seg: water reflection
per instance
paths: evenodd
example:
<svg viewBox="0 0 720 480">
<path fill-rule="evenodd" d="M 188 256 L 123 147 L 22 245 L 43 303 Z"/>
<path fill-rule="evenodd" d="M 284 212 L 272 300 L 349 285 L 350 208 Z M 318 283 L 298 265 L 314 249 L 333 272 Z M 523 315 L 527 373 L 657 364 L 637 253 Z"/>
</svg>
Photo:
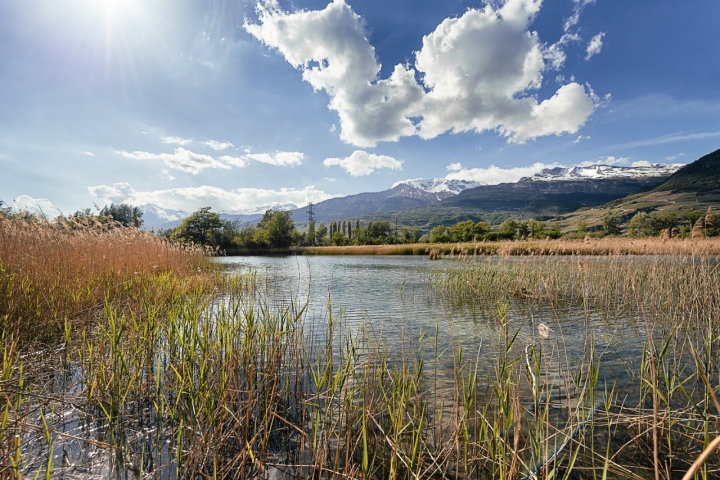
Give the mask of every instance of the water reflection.
<svg viewBox="0 0 720 480">
<path fill-rule="evenodd" d="M 436 358 L 432 352 L 437 341 L 437 351 L 453 351 L 462 346 L 466 358 L 476 362 L 480 377 L 494 378 L 500 330 L 496 311 L 499 305 L 452 305 L 434 293 L 429 284 L 430 277 L 451 268 L 471 268 L 478 262 L 542 262 L 548 258 L 487 257 L 446 259 L 435 263 L 418 256 L 288 256 L 284 257 L 226 257 L 216 259 L 232 272 L 258 272 L 264 296 L 280 305 L 291 300 L 307 304 L 307 321 L 316 331 L 324 324 L 329 306 L 340 314 L 344 328 L 355 334 L 363 329 L 376 339 L 384 342 L 390 355 L 399 354 L 400 346 L 426 351 L 425 361 L 431 365 Z M 612 316 L 585 310 L 577 306 L 530 299 L 509 298 L 507 305 L 507 326 L 520 350 L 531 345 L 542 357 L 547 375 L 558 380 L 567 376 L 587 358 L 592 344 L 596 358 L 602 362 L 601 383 L 624 385 L 631 380 L 645 340 L 645 328 L 641 318 L 633 315 Z M 440 359 L 439 374 L 452 385 L 453 359 L 451 354 Z M 591 262 L 618 261 L 610 256 L 585 259 Z M 547 336 L 540 335 L 539 324 L 548 326 Z M 568 258 L 559 261 L 577 261 Z"/>
</svg>

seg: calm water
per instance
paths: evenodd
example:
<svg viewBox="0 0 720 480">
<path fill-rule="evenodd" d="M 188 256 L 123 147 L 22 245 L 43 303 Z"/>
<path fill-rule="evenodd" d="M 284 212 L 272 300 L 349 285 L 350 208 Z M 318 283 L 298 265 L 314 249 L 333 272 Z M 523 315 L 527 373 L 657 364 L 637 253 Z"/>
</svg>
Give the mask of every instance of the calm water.
<svg viewBox="0 0 720 480">
<path fill-rule="evenodd" d="M 462 345 L 465 358 L 477 362 L 480 372 L 493 378 L 499 333 L 497 318 L 486 310 L 452 306 L 434 293 L 429 283 L 431 275 L 449 268 L 471 268 L 474 262 L 503 261 L 495 257 L 480 257 L 476 260 L 445 259 L 432 262 L 421 256 L 289 256 L 285 257 L 226 257 L 216 259 L 233 272 L 257 272 L 265 297 L 280 305 L 292 301 L 307 305 L 309 324 L 322 328 L 326 321 L 329 304 L 348 332 L 356 333 L 362 329 L 386 346 L 390 355 L 400 353 L 403 343 L 406 348 L 423 349 L 425 361 L 433 361 L 435 357 L 434 343 L 437 335 L 438 351 Z M 629 371 L 636 371 L 645 338 L 645 326 L 639 319 L 628 316 L 613 318 L 590 312 L 587 317 L 581 306 L 551 306 L 548 302 L 511 300 L 508 306 L 509 329 L 512 335 L 519 330 L 516 345 L 523 349 L 528 346 L 542 349 L 545 368 L 556 378 L 564 377 L 584 360 L 589 342 L 595 343 L 596 355 L 602 355 L 602 377 L 608 383 L 626 384 L 630 379 Z M 452 359 L 449 355 L 439 362 L 441 375 L 449 381 L 452 376 Z M 540 335 L 541 322 L 550 329 L 547 337 Z M 508 261 L 539 261 L 527 258 L 513 258 Z M 599 257 L 591 261 L 605 261 Z"/>
<path fill-rule="evenodd" d="M 257 300 L 272 308 L 281 308 L 291 304 L 307 307 L 304 324 L 317 341 L 322 341 L 331 308 L 340 335 L 353 335 L 382 346 L 391 362 L 405 354 L 419 352 L 434 380 L 430 387 L 438 397 L 451 396 L 454 385 L 454 355 L 462 345 L 463 363 L 478 369 L 478 395 L 491 401 L 492 380 L 496 378 L 497 350 L 502 343 L 497 318 L 486 309 L 448 305 L 431 287 L 431 277 L 450 268 L 472 268 L 474 259 L 446 259 L 432 262 L 422 256 L 289 256 L 285 257 L 237 257 L 217 258 L 229 272 L 256 272 L 259 282 Z M 529 362 L 528 352 L 542 352 L 540 361 L 544 387 L 559 410 L 573 402 L 575 393 L 567 382 L 586 361 L 589 344 L 594 344 L 602 365 L 598 399 L 606 383 L 637 392 L 630 372 L 637 371 L 645 338 L 645 329 L 640 319 L 627 316 L 608 318 L 593 312 L 585 313 L 581 306 L 555 305 L 540 301 L 510 299 L 507 306 L 508 331 L 517 338 L 512 354 L 518 362 Z M 90 415 L 73 404 L 80 391 L 77 383 L 79 372 L 68 371 L 57 376 L 56 391 L 71 402 L 61 404 L 65 410 L 55 413 L 57 430 L 70 436 L 57 438 L 52 455 L 58 468 L 55 476 L 68 474 L 88 478 L 133 478 L 134 474 L 123 457 L 124 449 L 108 450 L 90 445 L 78 446 L 74 436 L 97 435 L 109 428 L 98 411 Z M 138 451 L 155 452 L 144 460 L 156 458 L 157 465 L 172 465 L 171 437 L 155 438 L 152 418 L 148 424 L 130 425 L 127 430 L 136 432 L 133 437 L 119 440 L 132 446 L 137 464 Z M 24 473 L 32 475 L 44 466 L 44 437 L 39 434 L 25 452 L 30 457 Z M 505 259 L 478 257 L 477 262 L 520 261 L 545 261 L 537 258 L 517 258 Z M 161 467 L 163 478 L 174 478 L 174 469 Z M 136 413 L 139 419 L 150 414 L 144 410 Z M 549 328 L 548 335 L 540 335 L 543 326 Z M 600 258 L 588 261 L 606 261 Z"/>
</svg>

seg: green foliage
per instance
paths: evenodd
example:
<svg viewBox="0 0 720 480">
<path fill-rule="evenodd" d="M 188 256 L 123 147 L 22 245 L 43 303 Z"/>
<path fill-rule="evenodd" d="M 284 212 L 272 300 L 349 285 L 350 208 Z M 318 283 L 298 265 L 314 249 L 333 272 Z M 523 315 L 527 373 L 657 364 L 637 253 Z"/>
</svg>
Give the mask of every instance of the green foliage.
<svg viewBox="0 0 720 480">
<path fill-rule="evenodd" d="M 628 236 L 632 238 L 637 238 L 649 236 L 653 233 L 648 214 L 644 212 L 639 212 L 633 216 L 628 225 Z"/>
<path fill-rule="evenodd" d="M 529 232 L 531 237 L 535 239 L 543 239 L 547 237 L 546 226 L 545 222 L 534 220 L 530 220 L 528 223 Z"/>
<path fill-rule="evenodd" d="M 109 218 L 126 226 L 132 226 L 137 228 L 141 227 L 143 222 L 142 218 L 143 212 L 136 207 L 132 207 L 126 204 L 117 204 L 111 203 L 111 206 L 105 206 L 100 212 L 101 217 Z"/>
<path fill-rule="evenodd" d="M 320 245 L 325 245 L 328 235 L 328 230 L 325 224 L 321 222 L 316 231 L 315 236 L 315 244 Z"/>
<path fill-rule="evenodd" d="M 576 226 L 577 230 L 577 234 L 580 236 L 584 236 L 586 234 L 587 230 L 587 223 L 585 220 L 581 220 L 577 222 Z"/>
<path fill-rule="evenodd" d="M 294 227 L 294 223 L 289 212 L 283 211 L 278 211 L 270 209 L 266 211 L 262 219 L 258 224 L 256 228 L 256 236 L 261 244 L 269 248 L 289 248 L 292 244 Z"/>
<path fill-rule="evenodd" d="M 548 237 L 552 238 L 553 239 L 557 239 L 561 237 L 562 235 L 561 223 L 558 221 L 556 221 L 551 224 L 550 230 L 548 233 Z"/>
<path fill-rule="evenodd" d="M 210 211 L 212 207 L 203 207 L 186 218 L 176 227 L 168 231 L 167 235 L 171 240 L 182 243 L 190 243 L 215 247 L 232 247 L 236 229 L 233 224 L 220 218 L 218 214 Z"/>
<path fill-rule="evenodd" d="M 603 232 L 607 235 L 619 235 L 621 232 L 620 222 L 620 218 L 619 214 L 615 211 L 609 211 L 602 219 L 602 224 Z"/>
<path fill-rule="evenodd" d="M 313 221 L 309 222 L 308 229 L 304 239 L 304 244 L 310 246 L 310 245 L 314 245 L 316 241 L 315 223 L 314 219 Z"/>
<path fill-rule="evenodd" d="M 450 237 L 447 231 L 447 228 L 443 225 L 441 225 L 436 227 L 431 230 L 429 242 L 434 243 L 445 243 L 449 242 Z"/>
<path fill-rule="evenodd" d="M 343 246 L 348 245 L 349 241 L 347 236 L 345 235 L 340 231 L 335 231 L 331 237 L 330 236 L 329 242 L 331 245 L 338 246 Z"/>
<path fill-rule="evenodd" d="M 511 218 L 507 218 L 500 226 L 498 231 L 499 237 L 506 240 L 510 240 L 515 237 L 518 227 L 518 222 Z"/>
</svg>

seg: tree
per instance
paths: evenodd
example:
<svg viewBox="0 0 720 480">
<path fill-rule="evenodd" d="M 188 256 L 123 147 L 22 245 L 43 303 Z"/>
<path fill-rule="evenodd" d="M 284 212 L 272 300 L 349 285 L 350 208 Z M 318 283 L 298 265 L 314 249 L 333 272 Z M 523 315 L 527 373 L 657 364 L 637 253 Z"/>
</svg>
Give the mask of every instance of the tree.
<svg viewBox="0 0 720 480">
<path fill-rule="evenodd" d="M 127 227 L 132 226 L 138 228 L 142 226 L 143 220 L 142 221 L 143 212 L 137 207 L 132 207 L 126 204 L 117 204 L 111 203 L 111 206 L 105 206 L 100 212 L 101 217 L 111 218 L 116 221 Z"/>
<path fill-rule="evenodd" d="M 550 232 L 549 230 L 548 236 L 551 238 L 556 239 L 561 238 L 562 234 L 561 223 L 558 221 L 556 221 L 551 224 Z"/>
<path fill-rule="evenodd" d="M 294 223 L 288 211 L 266 210 L 262 220 L 258 224 L 257 229 L 262 232 L 266 245 L 271 248 L 286 248 L 292 245 L 294 227 Z"/>
<path fill-rule="evenodd" d="M 316 238 L 315 225 L 315 221 L 313 220 L 309 222 L 308 229 L 305 239 L 305 244 L 308 245 L 315 245 Z"/>
<path fill-rule="evenodd" d="M 316 243 L 323 246 L 328 235 L 328 229 L 325 224 L 321 222 L 317 229 L 316 234 Z"/>
<path fill-rule="evenodd" d="M 498 232 L 500 238 L 508 240 L 513 239 L 515 236 L 518 226 L 517 222 L 511 218 L 507 218 L 500 226 Z"/>
<path fill-rule="evenodd" d="M 380 244 L 387 243 L 392 231 L 392 227 L 388 221 L 376 221 L 368 224 L 367 232 L 367 236 L 369 239 L 369 243 L 376 244 Z"/>
<path fill-rule="evenodd" d="M 471 220 L 459 222 L 447 228 L 447 241 L 458 242 L 467 242 L 472 240 L 475 235 L 475 223 Z"/>
<path fill-rule="evenodd" d="M 228 247 L 232 245 L 232 239 L 234 236 L 234 227 L 231 223 L 221 219 L 218 214 L 210 211 L 212 207 L 203 207 L 186 218 L 176 227 L 168 232 L 168 236 L 173 240 L 185 243 L 193 243 L 203 245 Z"/>
<path fill-rule="evenodd" d="M 605 235 L 618 235 L 621 233 L 620 224 L 620 220 L 619 216 L 616 211 L 611 211 L 602 217 L 602 227 Z"/>
<path fill-rule="evenodd" d="M 582 236 L 581 237 L 585 235 L 587 231 L 587 222 L 584 220 L 579 220 L 576 225 L 577 231 L 578 236 Z"/>
<path fill-rule="evenodd" d="M 334 232 L 332 236 L 330 237 L 329 242 L 332 245 L 339 246 L 343 246 L 348 244 L 348 239 L 340 230 Z"/>
<path fill-rule="evenodd" d="M 449 235 L 445 226 L 443 225 L 439 225 L 431 230 L 430 235 L 430 243 L 445 243 L 449 241 Z"/>
<path fill-rule="evenodd" d="M 534 220 L 530 220 L 528 225 L 530 236 L 536 239 L 546 238 L 547 234 L 545 230 L 546 226 L 545 222 Z"/>
<path fill-rule="evenodd" d="M 489 233 L 491 229 L 490 225 L 486 222 L 481 221 L 474 224 L 473 236 L 473 240 L 478 240 L 482 239 Z"/>
<path fill-rule="evenodd" d="M 649 221 L 648 216 L 645 212 L 637 212 L 631 219 L 628 225 L 628 236 L 632 238 L 637 238 L 652 235 L 652 228 Z"/>
<path fill-rule="evenodd" d="M 659 234 L 664 231 L 672 231 L 677 226 L 678 218 L 676 212 L 668 211 L 670 212 L 654 212 L 650 215 L 649 220 L 651 226 L 654 234 Z"/>
<path fill-rule="evenodd" d="M 517 232 L 517 236 L 522 239 L 527 239 L 530 233 L 529 221 L 523 221 L 518 223 Z"/>
</svg>

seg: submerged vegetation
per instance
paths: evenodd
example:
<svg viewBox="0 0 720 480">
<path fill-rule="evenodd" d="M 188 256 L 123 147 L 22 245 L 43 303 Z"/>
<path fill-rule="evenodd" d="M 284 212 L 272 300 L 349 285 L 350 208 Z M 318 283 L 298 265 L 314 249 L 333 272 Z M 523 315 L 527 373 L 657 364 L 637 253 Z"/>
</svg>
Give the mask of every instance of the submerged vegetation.
<svg viewBox="0 0 720 480">
<path fill-rule="evenodd" d="M 386 339 L 369 328 L 345 328 L 342 313 L 329 305 L 323 317 L 312 316 L 301 301 L 281 300 L 262 288 L 255 274 L 229 275 L 213 269 L 199 249 L 179 247 L 140 231 L 92 225 L 85 229 L 0 217 L 0 311 L 3 361 L 0 370 L 0 477 L 235 478 L 293 475 L 305 478 L 671 478 L 686 472 L 719 435 L 720 407 L 716 395 L 720 363 L 720 277 L 716 260 L 691 256 L 630 261 L 613 257 L 590 259 L 575 252 L 591 243 L 573 242 L 569 257 L 470 260 L 471 252 L 459 253 L 469 260 L 431 276 L 429 286 L 443 304 L 485 312 L 478 320 L 492 326 L 487 341 L 471 346 L 441 338 L 438 326 L 416 338 Z M 626 379 L 621 383 L 606 378 L 603 361 L 612 339 L 599 338 L 589 325 L 593 315 L 641 327 L 643 348 L 627 361 Z M 549 319 L 541 323 L 512 312 L 520 301 L 577 313 L 586 323 L 563 333 Z M 697 478 L 717 477 L 720 461 L 714 453 L 697 467 Z M 569 361 L 566 340 L 569 335 L 582 337 L 581 362 Z M 540 249 L 552 242 L 537 242 Z"/>
</svg>

